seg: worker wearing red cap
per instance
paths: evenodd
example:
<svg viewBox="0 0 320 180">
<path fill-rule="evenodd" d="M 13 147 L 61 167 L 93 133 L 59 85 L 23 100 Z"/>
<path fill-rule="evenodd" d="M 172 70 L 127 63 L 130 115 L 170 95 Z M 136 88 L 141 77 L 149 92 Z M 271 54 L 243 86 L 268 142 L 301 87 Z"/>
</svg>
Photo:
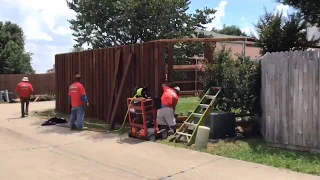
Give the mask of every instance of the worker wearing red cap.
<svg viewBox="0 0 320 180">
<path fill-rule="evenodd" d="M 162 94 L 161 101 L 161 107 L 157 112 L 157 121 L 159 126 L 163 126 L 165 125 L 169 127 L 170 127 L 169 133 L 170 132 L 174 133 L 176 130 L 175 111 L 176 106 L 178 102 L 179 97 L 178 97 L 180 90 L 181 89 L 177 86 L 176 86 L 173 88 L 172 88 L 165 84 L 162 84 L 164 93 Z"/>
</svg>

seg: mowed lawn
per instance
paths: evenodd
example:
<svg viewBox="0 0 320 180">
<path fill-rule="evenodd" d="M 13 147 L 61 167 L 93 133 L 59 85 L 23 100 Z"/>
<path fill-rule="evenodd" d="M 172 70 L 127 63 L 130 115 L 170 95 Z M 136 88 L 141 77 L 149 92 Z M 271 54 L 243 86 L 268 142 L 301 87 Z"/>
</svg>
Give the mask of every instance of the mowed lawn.
<svg viewBox="0 0 320 180">
<path fill-rule="evenodd" d="M 176 110 L 175 112 L 180 115 L 182 114 L 185 115 L 190 111 L 193 111 L 197 106 L 200 100 L 200 98 L 198 97 L 185 97 L 187 98 L 182 97 L 181 99 L 180 97 L 177 105 Z"/>
</svg>

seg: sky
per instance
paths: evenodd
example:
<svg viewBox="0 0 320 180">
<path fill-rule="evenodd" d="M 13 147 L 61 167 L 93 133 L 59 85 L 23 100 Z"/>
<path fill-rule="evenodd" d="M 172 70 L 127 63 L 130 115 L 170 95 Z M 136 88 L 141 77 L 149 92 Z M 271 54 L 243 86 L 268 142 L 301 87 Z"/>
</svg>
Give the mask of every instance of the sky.
<svg viewBox="0 0 320 180">
<path fill-rule="evenodd" d="M 66 4 L 66 0 L 0 0 L 0 21 L 10 21 L 19 25 L 23 28 L 25 34 L 27 51 L 32 52 L 33 56 L 32 64 L 37 73 L 46 73 L 47 70 L 53 67 L 55 54 L 69 52 L 74 43 L 72 35 L 72 30 L 69 29 L 70 25 L 67 20 L 75 17 L 74 11 L 69 10 Z M 253 25 L 264 12 L 264 7 L 269 11 L 277 12 L 278 11 L 286 12 L 290 11 L 290 8 L 281 4 L 276 3 L 275 0 L 191 0 L 189 12 L 193 12 L 197 9 L 203 9 L 204 7 L 215 8 L 217 11 L 214 16 L 215 17 L 212 23 L 206 26 L 210 30 L 214 27 L 217 29 L 221 29 L 224 24 L 229 25 L 236 25 L 240 27 L 242 31 L 248 33 L 253 32 Z"/>
</svg>

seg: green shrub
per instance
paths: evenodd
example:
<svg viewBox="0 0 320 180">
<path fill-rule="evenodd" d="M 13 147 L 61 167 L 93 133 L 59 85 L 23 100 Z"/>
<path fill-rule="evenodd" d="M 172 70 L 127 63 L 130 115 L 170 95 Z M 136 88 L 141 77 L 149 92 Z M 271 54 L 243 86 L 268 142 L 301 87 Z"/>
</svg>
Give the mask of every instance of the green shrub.
<svg viewBox="0 0 320 180">
<path fill-rule="evenodd" d="M 247 113 L 251 112 L 252 108 L 252 102 L 256 95 L 256 91 L 253 89 L 255 86 L 258 73 L 258 64 L 254 61 L 250 60 L 250 58 L 238 55 L 238 59 L 233 60 L 231 50 L 223 47 L 220 51 L 216 52 L 214 56 L 215 56 L 216 64 L 212 64 L 204 63 L 204 75 L 200 77 L 200 81 L 201 81 L 205 89 L 215 86 L 222 87 L 221 93 L 216 100 L 218 100 L 217 109 L 220 110 L 229 112 L 233 111 L 240 114 Z"/>
</svg>

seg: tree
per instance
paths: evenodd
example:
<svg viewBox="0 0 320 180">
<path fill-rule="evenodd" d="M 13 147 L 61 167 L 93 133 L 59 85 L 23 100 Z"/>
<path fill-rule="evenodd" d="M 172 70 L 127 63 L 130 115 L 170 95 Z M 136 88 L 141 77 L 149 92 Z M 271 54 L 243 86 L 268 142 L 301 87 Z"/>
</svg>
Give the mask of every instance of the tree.
<svg viewBox="0 0 320 180">
<path fill-rule="evenodd" d="M 0 20 L 0 74 L 19 74 L 34 73 L 34 71 L 31 65 L 32 55 L 31 53 L 25 51 L 24 44 L 25 46 L 23 31 L 18 25 L 10 22 L 1 22 Z"/>
<path fill-rule="evenodd" d="M 240 28 L 234 25 L 229 26 L 223 25 L 223 28 L 220 30 L 218 30 L 214 29 L 212 30 L 218 33 L 227 35 L 242 36 L 247 36 L 248 38 L 248 35 L 244 32 L 242 32 Z"/>
<path fill-rule="evenodd" d="M 70 51 L 71 52 L 80 52 L 86 50 L 82 47 L 73 47 L 75 48 L 71 48 Z"/>
<path fill-rule="evenodd" d="M 254 99 L 257 95 L 256 92 L 252 90 L 255 85 L 258 72 L 256 67 L 257 63 L 249 58 L 251 57 L 246 57 L 239 55 L 236 60 L 232 58 L 232 53 L 230 47 L 228 50 L 225 46 L 220 50 L 219 50 L 214 53 L 216 64 L 204 63 L 204 70 L 203 75 L 199 78 L 202 83 L 205 90 L 211 87 L 222 87 L 222 91 L 217 98 L 217 109 L 228 112 L 234 111 L 234 112 L 242 114 L 246 114 L 252 111 L 252 103 Z"/>
<path fill-rule="evenodd" d="M 320 25 L 320 1 L 318 0 L 276 0 L 280 3 L 291 6 L 300 11 L 302 14 L 305 20 L 309 22 L 314 25 Z"/>
<path fill-rule="evenodd" d="M 306 50 L 307 48 L 315 46 L 320 40 L 314 38 L 308 39 L 307 31 L 306 31 L 308 27 L 308 23 L 303 19 L 303 15 L 300 12 L 291 14 L 287 19 L 283 17 L 282 13 L 278 13 L 276 14 L 265 12 L 265 14 L 259 18 L 258 22 L 255 26 L 258 36 L 256 39 L 256 43 L 258 47 L 262 48 L 263 53 L 270 52 L 284 51 L 297 50 Z"/>
<path fill-rule="evenodd" d="M 74 32 L 73 35 L 77 43 L 74 47 L 79 47 L 86 43 L 94 49 L 99 48 L 143 42 L 164 38 L 178 38 L 188 36 L 194 33 L 195 28 L 204 28 L 204 25 L 210 23 L 212 19 L 210 15 L 214 14 L 216 10 L 206 8 L 203 10 L 198 10 L 193 14 L 187 13 L 191 0 L 126 0 L 93 0 L 89 1 L 81 0 L 72 0 L 68 2 L 68 7 L 72 10 L 77 13 L 75 19 L 68 20 L 71 24 L 71 28 Z"/>
</svg>

